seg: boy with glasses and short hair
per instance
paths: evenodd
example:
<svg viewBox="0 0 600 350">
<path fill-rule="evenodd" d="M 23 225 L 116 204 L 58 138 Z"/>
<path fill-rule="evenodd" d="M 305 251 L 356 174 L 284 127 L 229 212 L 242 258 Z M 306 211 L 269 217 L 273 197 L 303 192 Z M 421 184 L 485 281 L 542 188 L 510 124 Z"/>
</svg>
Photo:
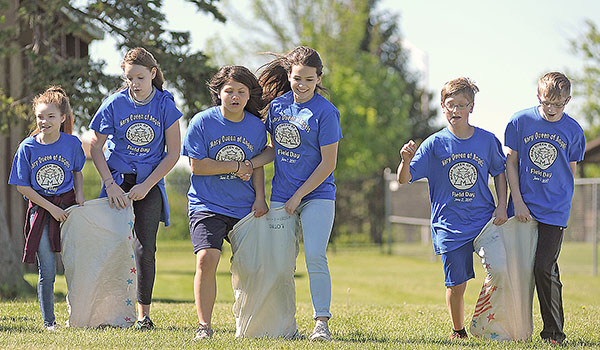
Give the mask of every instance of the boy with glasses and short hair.
<svg viewBox="0 0 600 350">
<path fill-rule="evenodd" d="M 505 173 L 505 159 L 500 141 L 491 133 L 469 124 L 469 115 L 473 111 L 475 94 L 480 89 L 468 78 L 460 77 L 446 83 L 441 92 L 441 106 L 448 122 L 448 127 L 430 136 L 417 148 L 415 142 L 411 140 L 403 146 L 400 152 L 402 159 L 397 172 L 397 180 L 403 184 L 427 177 L 432 209 L 431 220 L 432 241 L 436 255 L 441 255 L 445 274 L 446 300 L 453 327 L 450 339 L 468 338 L 464 326 L 464 295 L 467 281 L 475 276 L 473 268 L 473 241 L 490 219 L 494 217 L 494 224 L 500 225 L 507 221 L 507 187 Z M 498 201 L 496 205 L 488 184 L 490 174 L 494 179 Z"/>
<path fill-rule="evenodd" d="M 559 344 L 563 342 L 566 336 L 563 331 L 564 317 L 563 312 L 560 276 L 557 262 L 563 238 L 563 230 L 567 226 L 574 189 L 574 178 L 577 162 L 583 160 L 585 149 L 585 138 L 581 126 L 563 110 L 570 100 L 570 81 L 564 74 L 557 72 L 550 72 L 541 77 L 538 82 L 538 96 L 539 105 L 515 113 L 506 127 L 505 136 L 505 144 L 508 148 L 506 171 L 511 192 L 511 210 L 514 204 L 515 217 L 521 222 L 527 222 L 533 219 L 538 220 L 538 240 L 534 266 L 535 282 L 544 326 L 540 335 L 542 339 Z"/>
</svg>

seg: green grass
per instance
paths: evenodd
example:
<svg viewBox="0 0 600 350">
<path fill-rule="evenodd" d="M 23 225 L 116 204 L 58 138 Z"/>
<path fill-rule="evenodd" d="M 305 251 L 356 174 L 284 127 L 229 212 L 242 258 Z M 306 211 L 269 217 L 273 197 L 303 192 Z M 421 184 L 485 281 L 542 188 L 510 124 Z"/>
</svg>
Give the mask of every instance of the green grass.
<svg viewBox="0 0 600 350">
<path fill-rule="evenodd" d="M 235 322 L 231 310 L 233 299 L 229 269 L 230 250 L 227 246 L 220 263 L 218 277 L 218 295 L 213 318 L 215 337 L 201 344 L 192 343 L 196 319 L 193 301 L 193 279 L 195 260 L 190 241 L 176 242 L 160 241 L 157 259 L 157 275 L 152 313 L 157 328 L 150 332 L 139 332 L 132 329 L 77 329 L 63 328 L 54 333 L 44 332 L 41 326 L 41 318 L 37 300 L 0 301 L 0 348 L 13 349 L 112 349 L 116 348 L 173 349 L 205 348 L 214 349 L 242 348 L 247 349 L 307 349 L 320 348 L 343 349 L 426 349 L 466 348 L 479 349 L 545 349 L 550 347 L 539 339 L 541 320 L 536 300 L 534 304 L 534 332 L 532 341 L 503 343 L 471 338 L 452 344 L 448 339 L 450 323 L 444 300 L 443 274 L 439 260 L 431 257 L 431 247 L 416 245 L 394 247 L 404 255 L 382 255 L 378 247 L 364 248 L 339 247 L 328 254 L 333 283 L 332 312 L 334 316 L 330 322 L 334 340 L 331 344 L 317 344 L 306 341 L 288 341 L 277 339 L 235 339 Z M 565 348 L 582 349 L 600 348 L 600 277 L 592 275 L 592 246 L 580 243 L 564 243 L 560 262 L 563 287 L 567 340 Z M 296 277 L 298 326 L 302 334 L 308 335 L 313 325 L 307 274 L 303 256 L 299 256 Z M 484 278 L 483 268 L 476 263 L 477 278 L 470 282 L 465 296 L 467 325 Z M 58 276 L 56 287 L 57 300 L 56 311 L 58 321 L 63 324 L 68 316 L 65 302 L 66 284 L 63 276 Z M 35 284 L 37 277 L 34 273 L 25 276 L 30 283 Z"/>
</svg>

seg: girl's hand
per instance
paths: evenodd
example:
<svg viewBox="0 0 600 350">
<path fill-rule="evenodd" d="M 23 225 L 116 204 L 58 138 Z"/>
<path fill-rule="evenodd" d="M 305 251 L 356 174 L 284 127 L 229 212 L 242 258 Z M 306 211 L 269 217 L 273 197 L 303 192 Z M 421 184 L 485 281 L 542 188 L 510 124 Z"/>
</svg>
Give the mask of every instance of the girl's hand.
<svg viewBox="0 0 600 350">
<path fill-rule="evenodd" d="M 297 198 L 299 197 L 295 194 L 285 203 L 285 209 L 288 214 L 293 215 L 295 212 L 301 201 L 301 198 Z"/>
<path fill-rule="evenodd" d="M 400 151 L 400 154 L 403 161 L 407 163 L 411 161 L 415 154 L 417 149 L 417 147 L 414 141 L 410 140 L 408 143 L 404 144 Z"/>
<path fill-rule="evenodd" d="M 508 220 L 507 211 L 506 207 L 504 207 L 498 206 L 495 210 L 493 215 L 495 218 L 493 222 L 495 225 L 499 226 L 503 224 Z"/>
<path fill-rule="evenodd" d="M 526 203 L 514 201 L 514 204 L 515 216 L 519 222 L 525 223 L 531 221 L 532 217 L 531 218 L 530 212 L 525 204 Z"/>
<path fill-rule="evenodd" d="M 109 205 L 111 208 L 115 208 L 119 210 L 125 208 L 129 205 L 129 200 L 125 195 L 124 197 L 124 192 L 121 187 L 116 184 L 116 182 L 111 182 L 106 189 L 107 196 L 109 200 Z"/>
<path fill-rule="evenodd" d="M 79 206 L 83 206 L 85 201 L 85 199 L 83 194 L 82 192 L 77 194 L 76 195 L 76 202 Z"/>
<path fill-rule="evenodd" d="M 64 222 L 67 218 L 68 217 L 68 213 L 64 210 L 61 208 L 57 206 L 52 206 L 54 207 L 49 210 L 50 213 L 56 221 L 60 222 Z"/>
<path fill-rule="evenodd" d="M 145 198 L 150 189 L 150 187 L 149 187 L 143 183 L 139 184 L 137 184 L 133 186 L 129 192 L 128 198 L 135 201 L 141 200 Z"/>
<path fill-rule="evenodd" d="M 253 169 L 252 162 L 248 160 L 243 161 L 245 162 L 240 162 L 240 168 L 236 173 L 237 176 L 244 181 L 249 181 L 253 173 Z"/>
<path fill-rule="evenodd" d="M 252 211 L 254 211 L 254 215 L 255 217 L 259 217 L 265 215 L 269 210 L 269 209 L 265 200 L 263 199 L 256 199 L 252 207 Z"/>
</svg>

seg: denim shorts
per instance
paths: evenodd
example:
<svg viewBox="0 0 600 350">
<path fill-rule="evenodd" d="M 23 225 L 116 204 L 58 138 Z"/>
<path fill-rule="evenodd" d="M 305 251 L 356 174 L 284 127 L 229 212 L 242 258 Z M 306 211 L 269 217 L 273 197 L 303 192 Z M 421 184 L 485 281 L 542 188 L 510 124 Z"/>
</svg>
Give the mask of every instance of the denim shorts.
<svg viewBox="0 0 600 350">
<path fill-rule="evenodd" d="M 223 240 L 227 240 L 229 242 L 228 234 L 234 226 L 240 219 L 208 211 L 197 211 L 189 215 L 190 234 L 194 249 L 194 254 L 201 250 L 211 248 L 222 250 Z"/>
<path fill-rule="evenodd" d="M 452 251 L 441 254 L 445 277 L 445 286 L 457 286 L 475 277 L 473 266 L 473 259 L 474 247 L 472 241 Z"/>
</svg>

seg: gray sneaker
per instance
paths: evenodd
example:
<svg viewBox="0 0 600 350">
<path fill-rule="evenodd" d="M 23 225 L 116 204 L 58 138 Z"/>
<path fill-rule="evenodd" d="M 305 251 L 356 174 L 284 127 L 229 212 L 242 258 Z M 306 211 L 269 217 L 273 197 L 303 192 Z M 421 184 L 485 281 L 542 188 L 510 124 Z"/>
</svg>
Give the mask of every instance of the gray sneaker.
<svg viewBox="0 0 600 350">
<path fill-rule="evenodd" d="M 310 335 L 309 340 L 312 341 L 320 341 L 331 342 L 331 333 L 326 322 L 317 322 L 312 334 Z"/>
<path fill-rule="evenodd" d="M 50 331 L 55 331 L 60 328 L 60 325 L 56 322 L 51 323 L 53 324 L 44 324 L 44 326 L 45 330 Z"/>
<path fill-rule="evenodd" d="M 214 332 L 212 329 L 208 328 L 208 325 L 199 323 L 198 328 L 196 331 L 196 334 L 193 340 L 195 341 L 199 341 L 204 339 L 208 339 L 212 337 Z"/>
</svg>

